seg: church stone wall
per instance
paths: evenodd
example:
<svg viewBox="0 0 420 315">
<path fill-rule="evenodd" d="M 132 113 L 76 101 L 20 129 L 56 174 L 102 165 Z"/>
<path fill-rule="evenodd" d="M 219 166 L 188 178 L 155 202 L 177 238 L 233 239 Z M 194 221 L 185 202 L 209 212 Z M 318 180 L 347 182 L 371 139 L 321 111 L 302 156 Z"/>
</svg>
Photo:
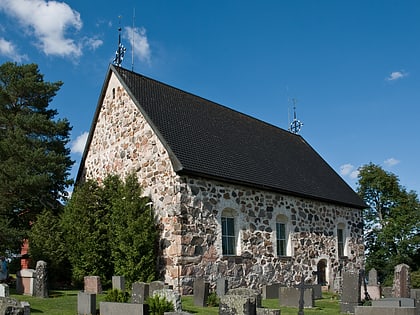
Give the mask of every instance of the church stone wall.
<svg viewBox="0 0 420 315">
<path fill-rule="evenodd" d="M 195 177 L 180 177 L 174 172 L 168 153 L 113 73 L 107 88 L 96 124 L 89 150 L 86 156 L 83 176 L 101 181 L 108 173 L 124 176 L 135 171 L 146 195 L 151 197 L 157 220 L 161 229 L 162 268 L 165 281 L 186 293 L 190 293 L 195 277 L 202 277 L 214 284 L 220 276 L 228 277 L 230 287 L 248 286 L 259 287 L 264 284 L 278 282 L 288 284 L 299 282 L 302 275 L 313 280 L 319 259 L 324 259 L 327 265 L 327 279 L 331 285 L 342 268 L 349 269 L 359 268 L 363 265 L 362 220 L 360 210 L 299 198 Z M 225 208 L 236 213 L 235 226 L 238 232 L 237 256 L 222 256 L 221 215 Z M 287 218 L 289 241 L 288 257 L 278 257 L 276 253 L 275 224 L 279 213 Z M 340 223 L 345 225 L 347 259 L 340 259 L 337 255 L 336 227 Z"/>
<path fill-rule="evenodd" d="M 321 259 L 325 260 L 327 267 L 327 280 L 331 288 L 343 269 L 353 270 L 363 267 L 362 219 L 360 210 L 261 190 L 197 178 L 185 178 L 182 186 L 181 215 L 183 220 L 182 247 L 183 256 L 181 281 L 184 289 L 191 287 L 195 277 L 203 277 L 214 284 L 219 277 L 226 276 L 229 280 L 229 286 L 235 287 L 244 286 L 257 288 L 264 284 L 274 283 L 293 284 L 300 282 L 302 274 L 307 280 L 316 283 L 317 264 Z M 226 208 L 236 210 L 235 225 L 239 230 L 237 239 L 239 243 L 236 256 L 222 256 L 221 213 Z M 276 253 L 276 219 L 278 215 L 287 218 L 287 229 L 290 233 L 288 257 L 278 257 Z M 345 257 L 338 257 L 337 248 L 337 226 L 340 222 L 345 228 Z"/>
</svg>

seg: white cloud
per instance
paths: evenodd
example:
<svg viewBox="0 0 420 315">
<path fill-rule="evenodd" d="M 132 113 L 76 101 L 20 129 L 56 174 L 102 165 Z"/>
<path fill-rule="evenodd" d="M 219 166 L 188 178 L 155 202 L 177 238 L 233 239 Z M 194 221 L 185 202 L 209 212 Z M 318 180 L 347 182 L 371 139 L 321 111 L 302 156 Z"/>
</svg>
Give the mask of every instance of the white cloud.
<svg viewBox="0 0 420 315">
<path fill-rule="evenodd" d="M 355 179 L 358 177 L 359 171 L 351 164 L 345 164 L 340 166 L 340 175 L 349 177 L 351 179 Z"/>
<path fill-rule="evenodd" d="M 89 134 L 88 132 L 84 132 L 73 141 L 71 149 L 72 153 L 78 153 L 83 154 L 84 150 L 87 140 Z"/>
<path fill-rule="evenodd" d="M 0 10 L 16 19 L 24 28 L 26 35 L 35 36 L 35 45 L 41 49 L 47 55 L 70 56 L 78 58 L 82 55 L 82 46 L 73 39 L 66 36 L 68 31 L 71 29 L 78 31 L 82 28 L 82 22 L 79 13 L 63 2 L 38 0 L 0 0 Z"/>
<path fill-rule="evenodd" d="M 103 44 L 103 41 L 99 39 L 95 38 L 90 38 L 86 39 L 86 45 L 89 49 L 94 50 L 95 50 Z"/>
<path fill-rule="evenodd" d="M 151 52 L 150 47 L 146 33 L 146 29 L 142 27 L 140 28 L 125 27 L 123 37 L 128 40 L 130 45 L 134 45 L 133 48 L 134 52 L 134 56 L 139 58 L 142 61 L 150 64 L 151 60 Z M 129 45 L 125 45 L 126 47 Z"/>
<path fill-rule="evenodd" d="M 386 166 L 391 167 L 400 163 L 400 161 L 394 158 L 390 158 L 386 160 L 385 159 L 384 163 Z"/>
<path fill-rule="evenodd" d="M 388 81 L 393 81 L 404 78 L 405 77 L 409 74 L 402 71 L 395 71 L 397 72 L 393 72 L 385 79 Z"/>
<path fill-rule="evenodd" d="M 11 42 L 3 38 L 0 38 L 0 55 L 2 55 L 14 61 L 19 63 L 23 61 L 28 59 L 27 55 L 22 54 L 24 55 L 18 53 L 18 50 L 15 45 Z"/>
</svg>

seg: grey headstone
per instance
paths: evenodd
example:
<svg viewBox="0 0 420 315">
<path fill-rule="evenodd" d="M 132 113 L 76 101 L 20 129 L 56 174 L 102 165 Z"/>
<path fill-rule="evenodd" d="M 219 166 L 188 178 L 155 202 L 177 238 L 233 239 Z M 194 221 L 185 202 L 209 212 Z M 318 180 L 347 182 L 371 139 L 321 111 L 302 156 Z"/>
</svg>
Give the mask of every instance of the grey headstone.
<svg viewBox="0 0 420 315">
<path fill-rule="evenodd" d="M 112 287 L 113 289 L 117 289 L 123 291 L 125 291 L 125 278 L 122 276 L 112 276 Z"/>
<path fill-rule="evenodd" d="M 280 315 L 281 313 L 282 312 L 278 309 L 259 308 L 257 308 L 257 310 L 256 314 L 259 315 Z"/>
<path fill-rule="evenodd" d="M 354 308 L 361 304 L 361 277 L 359 271 L 344 271 L 343 274 L 343 283 L 340 307 L 341 312 L 346 313 L 354 313 Z"/>
<path fill-rule="evenodd" d="M 132 303 L 141 304 L 145 303 L 145 302 L 149 296 L 149 284 L 142 282 L 136 282 L 132 284 Z"/>
<path fill-rule="evenodd" d="M 395 267 L 394 272 L 393 293 L 394 297 L 398 297 L 407 298 L 410 296 L 410 270 L 409 272 L 410 267 L 408 265 L 404 264 L 400 264 Z"/>
<path fill-rule="evenodd" d="M 314 299 L 322 299 L 322 285 L 320 284 L 315 284 L 311 287 L 313 288 Z"/>
<path fill-rule="evenodd" d="M 256 300 L 247 296 L 241 295 L 225 295 L 220 297 L 219 308 L 219 315 L 256 315 Z"/>
<path fill-rule="evenodd" d="M 78 291 L 77 304 L 77 313 L 80 315 L 96 315 L 96 294 L 92 293 L 88 293 L 80 291 L 79 293 Z"/>
<path fill-rule="evenodd" d="M 167 289 L 162 289 L 160 290 L 156 290 L 153 292 L 153 296 L 156 296 L 163 297 L 168 301 L 172 302 L 174 307 L 174 311 L 177 312 L 182 312 L 181 297 L 179 293 L 174 291 L 175 290 Z"/>
<path fill-rule="evenodd" d="M 279 283 L 275 283 L 275 284 L 266 285 L 262 287 L 262 298 L 265 299 L 278 299 L 279 297 L 279 289 L 281 285 Z"/>
<path fill-rule="evenodd" d="M 294 287 L 279 287 L 279 302 L 280 306 L 293 307 L 299 307 L 299 303 L 301 294 L 301 289 Z M 304 305 L 302 305 L 306 308 L 310 308 L 314 307 L 314 296 L 312 287 L 305 288 L 303 293 Z"/>
<path fill-rule="evenodd" d="M 37 262 L 36 267 L 36 273 L 34 294 L 36 297 L 47 298 L 48 298 L 48 294 L 47 277 L 48 277 L 47 270 L 47 264 L 46 262 L 41 260 Z"/>
<path fill-rule="evenodd" d="M 411 289 L 410 294 L 410 296 L 415 302 L 416 311 L 416 315 L 420 315 L 420 289 Z"/>
<path fill-rule="evenodd" d="M 138 315 L 145 315 L 149 314 L 149 309 L 147 304 L 138 304 L 126 303 L 106 302 L 100 302 L 100 314 L 103 315 L 119 315 L 123 314 Z"/>
<path fill-rule="evenodd" d="M 23 315 L 30 315 L 30 303 L 25 301 L 23 301 L 21 302 L 21 306 L 23 309 Z"/>
<path fill-rule="evenodd" d="M 194 305 L 203 307 L 207 306 L 207 301 L 209 294 L 209 286 L 210 286 L 209 282 L 205 282 L 204 279 L 195 279 L 193 288 L 194 300 Z"/>
<path fill-rule="evenodd" d="M 415 308 L 403 307 L 383 307 L 363 306 L 359 306 L 355 307 L 355 315 L 415 315 Z"/>
<path fill-rule="evenodd" d="M 222 296 L 226 294 L 228 290 L 228 282 L 227 278 L 223 277 L 217 279 L 216 288 L 216 292 L 217 296 L 221 297 Z"/>
<path fill-rule="evenodd" d="M 376 269 L 372 268 L 369 272 L 368 277 L 368 284 L 369 286 L 373 286 L 378 285 L 378 278 Z"/>
<path fill-rule="evenodd" d="M 375 300 L 377 301 L 372 301 L 372 306 L 385 307 L 415 307 L 415 303 L 414 299 L 408 298 L 383 298 L 385 299 Z"/>
<path fill-rule="evenodd" d="M 382 290 L 382 296 L 386 298 L 391 297 L 393 297 L 392 291 L 392 287 L 383 287 Z"/>
<path fill-rule="evenodd" d="M 153 296 L 153 295 L 156 290 L 161 290 L 165 288 L 165 283 L 162 281 L 154 281 L 150 283 L 149 284 L 149 296 Z"/>
<path fill-rule="evenodd" d="M 247 288 L 235 288 L 228 290 L 227 295 L 239 295 L 244 296 L 248 298 L 252 301 L 253 300 L 255 300 L 256 306 L 257 307 L 261 307 L 261 295 L 259 291 L 253 289 Z"/>
</svg>

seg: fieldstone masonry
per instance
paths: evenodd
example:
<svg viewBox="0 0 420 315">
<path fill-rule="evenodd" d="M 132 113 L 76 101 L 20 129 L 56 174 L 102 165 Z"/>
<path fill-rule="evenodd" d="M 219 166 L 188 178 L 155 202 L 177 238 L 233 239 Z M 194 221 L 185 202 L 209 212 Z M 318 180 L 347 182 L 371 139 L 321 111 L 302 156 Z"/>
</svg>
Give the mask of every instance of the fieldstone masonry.
<svg viewBox="0 0 420 315">
<path fill-rule="evenodd" d="M 241 287 L 260 288 L 266 283 L 299 284 L 298 273 L 313 277 L 312 282 L 316 283 L 317 262 L 322 258 L 327 261 L 327 281 L 331 286 L 342 265 L 348 270 L 363 268 L 362 216 L 360 210 L 338 205 L 240 186 L 203 178 L 177 175 L 174 170 L 171 159 L 163 144 L 129 96 L 113 73 L 110 78 L 101 109 L 96 121 L 95 130 L 85 161 L 84 177 L 102 180 L 108 173 L 118 173 L 123 177 L 132 172 L 136 173 L 146 195 L 151 196 L 156 219 L 161 229 L 161 269 L 165 282 L 184 292 L 192 292 L 194 279 L 198 276 L 210 282 L 213 289 L 218 278 L 229 277 L 229 288 Z M 221 217 L 225 209 L 235 212 L 237 240 L 237 256 L 222 256 Z M 279 214 L 286 218 L 289 235 L 288 257 L 277 258 L 275 246 L 276 222 Z M 345 260 L 338 257 L 336 232 L 338 224 L 345 224 Z"/>
</svg>

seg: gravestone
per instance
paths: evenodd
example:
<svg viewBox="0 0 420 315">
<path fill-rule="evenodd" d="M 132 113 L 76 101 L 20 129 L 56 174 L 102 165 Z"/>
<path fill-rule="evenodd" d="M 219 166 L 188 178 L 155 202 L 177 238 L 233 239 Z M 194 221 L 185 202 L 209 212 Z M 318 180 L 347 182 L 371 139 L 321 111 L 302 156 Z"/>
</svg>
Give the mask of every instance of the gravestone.
<svg viewBox="0 0 420 315">
<path fill-rule="evenodd" d="M 259 291 L 253 289 L 247 288 L 236 288 L 228 290 L 228 291 L 226 295 L 239 295 L 244 296 L 250 299 L 252 303 L 254 303 L 253 300 L 255 300 L 256 307 L 261 307 L 261 295 Z"/>
<path fill-rule="evenodd" d="M 369 272 L 368 277 L 368 286 L 374 286 L 378 285 L 378 278 L 376 269 L 372 268 Z"/>
<path fill-rule="evenodd" d="M 341 300 L 340 305 L 340 309 L 342 313 L 354 313 L 354 308 L 361 304 L 361 277 L 360 272 L 356 271 L 343 271 L 343 282 Z"/>
<path fill-rule="evenodd" d="M 276 284 L 264 285 L 262 288 L 262 298 L 265 299 L 278 299 L 279 297 L 279 289 L 281 285 L 278 283 L 274 283 Z"/>
<path fill-rule="evenodd" d="M 10 315 L 19 314 L 24 314 L 24 308 L 22 305 L 22 303 L 15 299 L 10 297 L 0 297 L 0 314 Z"/>
<path fill-rule="evenodd" d="M 405 264 L 400 264 L 395 267 L 394 272 L 393 292 L 393 296 L 395 297 L 402 298 L 406 298 L 410 297 L 410 277 L 409 266 Z"/>
<path fill-rule="evenodd" d="M 99 276 L 85 276 L 84 279 L 84 292 L 98 294 L 102 294 L 102 288 L 100 278 Z"/>
<path fill-rule="evenodd" d="M 79 293 L 78 291 L 77 304 L 77 311 L 79 315 L 96 315 L 96 294 L 92 293 L 88 293 L 80 291 Z"/>
<path fill-rule="evenodd" d="M 165 288 L 165 283 L 162 281 L 154 281 L 149 283 L 149 296 L 153 296 L 155 290 L 161 290 Z"/>
<path fill-rule="evenodd" d="M 415 312 L 415 308 L 405 307 L 385 307 L 363 306 L 358 306 L 356 307 L 355 308 L 355 315 L 416 315 Z"/>
<path fill-rule="evenodd" d="M 48 298 L 48 293 L 47 276 L 48 278 L 47 271 L 47 263 L 41 260 L 37 262 L 36 267 L 35 288 L 35 292 L 34 292 L 36 297 L 44 298 Z"/>
<path fill-rule="evenodd" d="M 408 298 L 386 298 L 378 300 L 372 301 L 372 306 L 381 307 L 414 307 L 415 303 L 414 299 Z"/>
<path fill-rule="evenodd" d="M 163 297 L 168 301 L 172 302 L 174 307 L 174 311 L 176 312 L 180 312 L 182 311 L 181 298 L 179 293 L 171 289 L 159 289 L 161 290 L 157 290 L 153 291 L 153 296 L 157 296 L 156 295 L 162 298 Z"/>
<path fill-rule="evenodd" d="M 216 293 L 219 297 L 223 296 L 227 293 L 228 289 L 228 282 L 227 278 L 223 277 L 222 277 L 218 279 L 217 278 L 216 287 Z"/>
<path fill-rule="evenodd" d="M 209 294 L 209 286 L 210 286 L 209 282 L 205 282 L 204 279 L 195 279 L 193 288 L 194 300 L 194 305 L 203 307 L 207 306 L 207 301 Z"/>
<path fill-rule="evenodd" d="M 314 307 L 314 299 L 313 290 L 311 286 L 302 289 L 296 286 L 292 287 L 279 287 L 279 305 L 282 306 L 289 307 L 304 308 L 310 308 Z M 301 296 L 303 292 L 303 301 Z"/>
<path fill-rule="evenodd" d="M 410 292 L 410 297 L 415 301 L 416 311 L 416 315 L 420 315 L 420 289 L 411 289 Z"/>
<path fill-rule="evenodd" d="M 22 269 L 16 272 L 16 292 L 19 294 L 29 295 L 32 296 L 34 295 L 34 291 L 35 279 L 36 273 L 34 269 Z"/>
<path fill-rule="evenodd" d="M 132 303 L 140 304 L 144 304 L 147 299 L 149 296 L 149 284 L 142 282 L 136 282 L 132 284 Z"/>
<path fill-rule="evenodd" d="M 4 283 L 0 283 L 0 297 L 9 297 L 10 295 L 9 291 L 9 287 L 8 285 Z"/>
<path fill-rule="evenodd" d="M 249 296 L 241 295 L 231 295 L 227 294 L 221 297 L 220 296 L 219 309 L 219 315 L 256 315 L 257 305 L 256 307 L 256 302 L 255 298 L 250 298 Z"/>
<path fill-rule="evenodd" d="M 115 289 L 123 291 L 125 291 L 125 278 L 122 276 L 112 276 L 112 288 Z"/>
<path fill-rule="evenodd" d="M 23 309 L 23 315 L 30 315 L 30 303 L 25 301 L 21 301 L 21 306 Z"/>
<path fill-rule="evenodd" d="M 103 315 L 148 315 L 149 313 L 149 308 L 147 304 L 120 303 L 116 302 L 100 302 L 99 304 L 100 314 Z"/>
</svg>

